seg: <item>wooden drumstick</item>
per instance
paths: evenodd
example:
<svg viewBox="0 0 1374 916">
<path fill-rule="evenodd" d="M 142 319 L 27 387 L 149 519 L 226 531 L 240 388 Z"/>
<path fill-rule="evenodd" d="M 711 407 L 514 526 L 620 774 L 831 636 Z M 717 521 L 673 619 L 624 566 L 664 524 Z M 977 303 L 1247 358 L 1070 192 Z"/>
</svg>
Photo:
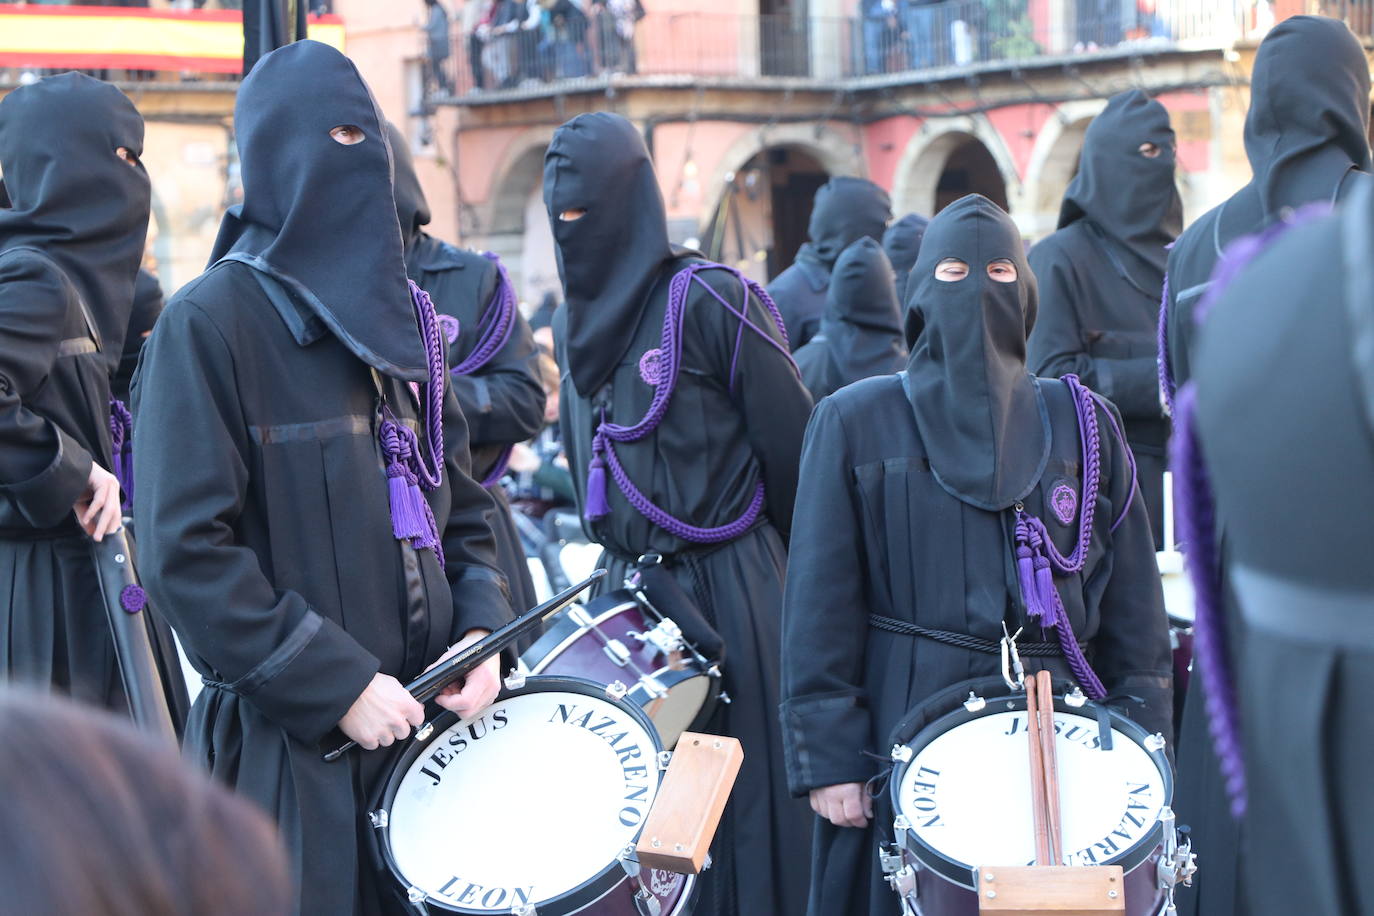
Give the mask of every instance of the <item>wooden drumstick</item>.
<svg viewBox="0 0 1374 916">
<path fill-rule="evenodd" d="M 1027 703 L 1027 728 L 1030 770 L 1030 784 L 1035 847 L 1036 865 L 1044 866 L 1056 864 L 1051 858 L 1051 851 L 1047 810 L 1046 787 L 1039 707 L 1038 687 L 1036 678 L 1027 678 L 1024 683 Z"/>
<path fill-rule="evenodd" d="M 1052 679 L 1049 670 L 1040 670 L 1035 678 L 1038 703 L 1037 709 L 1040 720 L 1039 733 L 1044 784 L 1045 810 L 1051 865 L 1062 865 L 1062 834 L 1056 740 L 1054 725 L 1054 697 Z"/>
</svg>

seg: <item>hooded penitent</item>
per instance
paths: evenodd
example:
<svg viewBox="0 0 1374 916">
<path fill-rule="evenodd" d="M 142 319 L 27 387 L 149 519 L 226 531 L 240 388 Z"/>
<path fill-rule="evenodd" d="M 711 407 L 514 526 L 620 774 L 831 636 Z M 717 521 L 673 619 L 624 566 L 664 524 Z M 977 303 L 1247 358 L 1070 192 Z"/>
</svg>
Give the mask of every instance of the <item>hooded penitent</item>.
<svg viewBox="0 0 1374 916">
<path fill-rule="evenodd" d="M 919 254 L 920 248 L 929 220 L 919 214 L 911 213 L 892 223 L 884 233 L 882 239 L 882 245 L 895 273 L 896 291 L 899 303 L 905 302 L 905 295 L 909 274 Z"/>
<path fill-rule="evenodd" d="M 795 354 L 804 381 L 817 400 L 844 386 L 864 378 L 900 371 L 908 355 L 903 341 L 900 312 L 891 267 L 879 244 L 870 237 L 855 242 L 841 254 L 834 267 L 827 296 L 827 305 L 818 335 Z"/>
<path fill-rule="evenodd" d="M 1007 213 L 981 195 L 969 195 L 948 206 L 929 224 L 909 287 L 905 329 L 910 351 L 907 388 L 933 474 L 947 492 L 976 507 L 996 511 L 1012 506 L 1039 482 L 1050 448 L 1048 418 L 1026 364 L 1026 337 L 1034 323 L 1037 306 L 1036 282 L 1026 261 L 1020 236 Z M 968 276 L 953 283 L 935 278 L 936 265 L 950 257 L 968 264 Z M 1016 267 L 1017 281 L 1005 284 L 988 277 L 987 266 L 995 260 L 1007 260 Z"/>
<path fill-rule="evenodd" d="M 5 174 L 10 204 L 0 210 L 0 249 L 25 246 L 38 248 L 59 265 L 76 286 L 98 328 L 101 348 L 112 374 L 119 362 L 133 298 L 135 278 L 143 253 L 151 196 L 149 179 L 141 163 L 131 165 L 115 153 L 122 146 L 136 157 L 142 154 L 144 123 L 136 108 L 122 92 L 110 85 L 72 71 L 14 90 L 0 104 L 0 169 Z"/>
<path fill-rule="evenodd" d="M 300 41 L 263 57 L 240 86 L 234 111 L 245 201 L 226 212 L 211 261 L 232 254 L 276 278 L 297 294 L 349 349 L 378 371 L 411 381 L 427 380 L 427 359 L 411 300 L 391 184 L 374 180 L 376 174 L 392 174 L 391 153 L 382 119 L 370 91 L 352 62 L 332 47 L 313 41 Z M 357 126 L 368 139 L 348 147 L 329 136 L 334 126 Z M 299 102 L 303 85 L 329 85 L 328 94 L 312 93 L 318 103 L 304 110 Z"/>
<path fill-rule="evenodd" d="M 589 398 L 607 381 L 622 357 L 664 263 L 674 256 L 666 230 L 666 213 L 653 165 L 642 137 L 628 120 L 608 113 L 600 112 L 576 116 L 557 131 L 545 157 L 544 195 L 555 242 L 555 253 L 566 299 L 568 366 L 578 393 Z M 582 209 L 586 214 L 575 220 L 561 219 L 563 213 Z M 636 201 L 635 208 L 625 208 L 624 201 Z"/>
<path fill-rule="evenodd" d="M 1174 180 L 1176 162 L 1175 137 L 1166 108 L 1137 89 L 1114 96 L 1087 128 L 1078 170 L 1067 191 L 1061 207 L 1058 229 L 1085 220 L 1090 232 L 1106 241 L 1115 257 L 1110 265 L 1129 283 L 1156 301 L 1162 286 L 1168 247 L 1182 230 L 1182 205 Z M 1140 145 L 1152 142 L 1159 152 L 1153 159 L 1140 154 Z"/>
<path fill-rule="evenodd" d="M 431 212 L 415 170 L 408 142 L 398 127 L 389 121 L 385 125 L 393 159 L 393 191 L 397 215 L 404 248 L 408 260 L 413 248 L 420 237 L 422 230 L 431 221 Z"/>
<path fill-rule="evenodd" d="M 117 399 L 127 402 L 133 375 L 147 337 L 164 308 L 164 296 L 157 277 L 146 270 L 140 268 L 135 284 L 132 308 L 122 351 L 117 370 L 112 381 L 112 392 Z"/>
</svg>

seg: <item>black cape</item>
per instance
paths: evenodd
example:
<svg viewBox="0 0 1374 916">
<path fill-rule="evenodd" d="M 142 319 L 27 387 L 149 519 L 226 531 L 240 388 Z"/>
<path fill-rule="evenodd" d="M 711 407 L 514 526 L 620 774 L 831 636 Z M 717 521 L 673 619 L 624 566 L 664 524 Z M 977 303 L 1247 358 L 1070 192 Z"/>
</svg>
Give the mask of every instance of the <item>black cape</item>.
<svg viewBox="0 0 1374 916">
<path fill-rule="evenodd" d="M 880 245 L 872 239 L 864 238 L 852 244 L 837 260 L 828 292 L 826 310 L 817 335 L 795 352 L 795 358 L 804 383 L 816 402 L 846 385 L 864 378 L 896 372 L 904 366 L 907 356 L 891 266 Z"/>
<path fill-rule="evenodd" d="M 489 312 L 500 278 L 496 263 L 479 254 L 456 248 L 426 234 L 422 228 L 431 218 L 404 136 L 392 125 L 388 125 L 395 167 L 395 196 L 409 277 L 429 293 L 438 312 L 457 318 L 460 335 L 448 345 L 449 368 L 459 365 L 472 353 L 497 316 L 494 310 Z M 543 426 L 546 395 L 538 373 L 538 355 L 528 323 L 517 311 L 509 339 L 483 367 L 468 375 L 450 375 L 450 382 L 468 423 L 474 477 L 485 481 L 512 445 L 534 438 Z M 496 484 L 489 487 L 494 503 L 490 516 L 499 564 L 509 583 L 513 608 L 520 612 L 538 603 L 525 554 L 504 489 Z"/>
<path fill-rule="evenodd" d="M 119 362 L 112 383 L 113 395 L 120 400 L 127 402 L 130 396 L 130 385 L 144 344 L 164 306 L 164 295 L 157 277 L 145 269 L 139 269 L 134 288 L 132 308 Z"/>
<path fill-rule="evenodd" d="M 910 213 L 893 222 L 883 234 L 882 243 L 894 271 L 898 303 L 905 303 L 907 285 L 910 272 L 919 254 L 920 247 L 929 219 L 916 213 Z"/>
<path fill-rule="evenodd" d="M 828 785 L 869 780 L 882 768 L 869 754 L 886 758 L 891 730 L 912 707 L 958 681 L 1000 673 L 999 657 L 869 627 L 870 613 L 994 640 L 1024 624 L 1028 641 L 1047 638 L 1026 619 L 1013 564 L 1011 513 L 980 508 L 936 475 L 939 457 L 913 408 L 910 378 L 905 374 L 859 381 L 818 404 L 806 436 L 794 524 L 784 613 L 783 714 L 790 790 L 799 796 Z M 1146 699 L 1123 710 L 1149 730 L 1169 733 L 1171 712 L 1169 641 L 1154 553 L 1143 506 L 1132 494 L 1126 450 L 1108 430 L 1108 415 L 1100 408 L 1102 475 L 1086 566 L 1078 580 L 1055 580 L 1075 631 L 1108 690 Z M 875 844 L 892 819 L 885 795 L 875 800 L 875 819 L 868 829 L 839 828 L 815 818 L 809 916 L 890 916 L 898 907 L 880 872 Z M 1032 421 L 1048 425 L 1043 449 L 1037 439 L 1006 441 L 997 451 L 1005 468 L 1035 470 L 1028 486 L 1015 485 L 1028 511 L 1044 519 L 1059 549 L 1067 552 L 1077 533 L 1077 518 L 1063 525 L 1049 506 L 1050 493 L 1064 483 L 1081 494 L 1079 434 L 1075 409 L 1062 383 L 1028 377 Z M 919 276 L 945 255 L 981 265 L 988 256 L 1013 257 L 1020 241 L 1005 215 L 1000 247 L 969 239 L 967 197 L 935 217 L 923 246 Z M 1013 343 L 1025 317 L 1007 306 L 1033 299 L 1033 286 L 1022 273 L 1021 288 L 987 311 L 989 325 L 1005 325 L 994 338 Z M 911 304 L 935 319 L 946 305 L 981 310 L 979 300 L 929 287 L 926 296 L 914 289 Z M 1026 661 L 1066 677 L 1069 668 L 1057 658 Z M 927 353 L 918 337 L 912 353 L 912 372 Z M 974 387 L 971 412 L 985 397 Z M 1109 528 L 1124 511 L 1126 517 L 1113 534 Z"/>
<path fill-rule="evenodd" d="M 333 232 L 341 277 L 353 266 L 380 270 L 401 286 L 378 300 L 367 283 L 350 293 L 329 284 L 311 292 L 297 263 L 270 264 L 260 257 L 218 262 L 172 298 L 149 339 L 134 383 L 136 518 L 145 586 L 179 631 L 192 663 L 207 681 L 187 725 L 186 754 L 274 816 L 286 842 L 300 895 L 296 912 L 328 915 L 378 912 L 394 886 L 367 857 L 366 797 L 385 774 L 393 754 L 354 750 L 340 764 L 321 761 L 322 745 L 340 741 L 335 725 L 378 671 L 409 681 L 472 628 L 494 629 L 511 617 L 503 577 L 494 566 L 488 495 L 471 477 L 466 425 L 451 389 L 444 392 L 443 484 L 425 495 L 441 532 L 446 563 L 393 537 L 386 476 L 377 437 L 381 402 L 404 424 L 419 424 L 419 408 L 407 380 L 375 371 L 368 361 L 382 353 L 424 352 L 413 316 L 398 316 L 409 336 L 348 322 L 373 308 L 382 322 L 386 303 L 407 295 L 383 129 L 365 85 L 345 57 L 324 46 L 301 41 L 263 57 L 239 91 L 239 141 L 244 147 L 245 213 L 256 211 L 260 189 L 271 199 L 273 177 L 253 171 L 293 148 L 300 154 L 291 169 L 274 180 L 329 190 L 326 200 L 303 193 L 281 214 L 283 225 L 319 224 L 340 201 L 380 218 Z M 353 147 L 338 146 L 327 133 L 338 124 L 358 125 L 367 138 Z M 276 132 L 256 117 L 278 117 Z M 357 157 L 337 159 L 333 146 Z"/>
<path fill-rule="evenodd" d="M 109 422 L 110 373 L 123 336 L 148 217 L 149 186 L 146 174 L 115 156 L 117 146 L 140 153 L 143 121 L 126 97 L 113 87 L 72 72 L 17 89 L 0 103 L 0 155 L 10 206 L 0 210 L 0 509 L 0 591 L 8 597 L 0 606 L 0 675 L 67 692 L 83 700 L 115 709 L 127 710 L 89 540 L 78 526 L 71 507 L 86 488 L 92 463 L 112 468 Z"/>
<path fill-rule="evenodd" d="M 724 685 L 733 700 L 709 726 L 741 739 L 746 758 L 713 850 L 714 867 L 705 874 L 695 914 L 800 913 L 805 904 L 807 809 L 786 795 L 777 714 L 781 599 L 800 441 L 812 403 L 789 357 L 741 324 L 705 291 L 694 287 L 686 301 L 681 375 L 663 421 L 647 439 L 617 447 L 617 453 L 630 478 L 656 505 L 696 526 L 721 526 L 741 516 L 762 478 L 768 491 L 764 517 L 741 538 L 708 547 L 689 543 L 650 523 L 626 501 L 612 482 L 608 487 L 610 515 L 584 525 L 590 538 L 605 547 L 610 582 L 619 583 L 636 557 L 650 551 L 663 555 L 671 572 L 726 641 Z M 655 389 L 641 377 L 640 357 L 659 346 L 671 276 L 696 260 L 684 256 L 660 266 L 636 324 L 619 328 L 603 345 L 621 354 L 605 386 L 587 397 L 576 387 L 577 358 L 570 346 L 573 312 L 587 302 L 572 285 L 579 272 L 566 271 L 567 302 L 554 321 L 560 361 L 567 369 L 561 389 L 561 426 L 580 509 L 585 507 L 591 439 L 602 405 L 615 423 L 636 423 L 647 410 Z M 549 157 L 559 156 L 556 187 L 545 189 L 551 215 L 567 208 L 560 194 L 572 184 L 577 193 L 620 202 L 619 213 L 653 212 L 654 203 L 640 200 L 640 194 L 659 195 L 656 184 L 636 187 L 612 174 L 597 186 L 579 185 L 582 162 L 601 151 L 595 135 L 556 136 Z M 708 271 L 702 278 L 737 308 L 742 304 L 739 280 L 723 271 Z M 749 297 L 746 315 L 780 344 L 781 338 L 758 298 Z M 571 266 L 571 245 L 561 254 L 565 268 Z M 581 220 L 563 226 L 570 233 L 581 230 Z M 643 228 L 666 238 L 666 226 Z M 637 176 L 637 167 L 619 174 Z"/>
<path fill-rule="evenodd" d="M 1162 548 L 1163 477 L 1169 429 L 1160 398 L 1157 359 L 1157 326 L 1167 250 L 1181 228 L 1181 204 L 1174 180 L 1174 135 L 1166 108 L 1136 89 L 1113 97 L 1087 130 L 1079 170 L 1066 194 L 1057 231 L 1032 248 L 1028 257 L 1040 286 L 1040 315 L 1028 342 L 1028 365 L 1039 375 L 1049 377 L 1077 374 L 1083 383 L 1112 400 L 1124 416 L 1128 441 L 1137 459 L 1139 479 L 1157 545 Z M 1148 140 L 1162 150 L 1157 158 L 1147 160 L 1137 149 Z"/>
<path fill-rule="evenodd" d="M 1230 620 L 1243 635 L 1238 688 L 1248 787 L 1242 865 L 1250 913 L 1260 916 L 1294 913 L 1337 914 L 1374 912 L 1374 876 L 1358 865 L 1374 858 L 1374 797 L 1367 790 L 1368 764 L 1374 745 L 1361 723 L 1363 702 L 1374 688 L 1374 636 L 1369 612 L 1374 606 L 1374 568 L 1367 520 L 1374 507 L 1374 279 L 1367 252 L 1374 241 L 1374 195 L 1366 185 L 1334 215 L 1292 231 L 1263 252 L 1226 288 L 1198 331 L 1196 428 L 1225 533 L 1222 565 L 1239 613 Z M 1281 856 L 1310 880 L 1294 881 L 1273 865 Z M 1278 362 L 1294 368 L 1302 383 L 1271 369 Z"/>
<path fill-rule="evenodd" d="M 1370 82 L 1368 65 L 1359 43 L 1342 22 L 1321 17 L 1296 16 L 1279 23 L 1259 46 L 1252 72 L 1251 104 L 1245 127 L 1245 146 L 1255 178 L 1236 194 L 1192 223 L 1171 249 L 1167 265 L 1168 289 L 1163 311 L 1167 339 L 1161 357 L 1174 385 L 1183 385 L 1192 375 L 1195 313 L 1225 247 L 1240 237 L 1258 232 L 1303 203 L 1336 201 L 1366 182 L 1371 163 L 1367 136 Z M 1249 912 L 1241 893 L 1235 851 L 1241 847 L 1240 832 L 1226 809 L 1222 779 L 1207 736 L 1201 680 L 1195 676 L 1185 701 L 1179 741 L 1177 811 L 1180 823 L 1190 825 L 1196 847 L 1212 851 L 1207 870 L 1196 875 L 1192 889 L 1179 889 L 1180 916 L 1227 916 Z"/>
<path fill-rule="evenodd" d="M 864 237 L 880 240 L 891 217 L 890 199 L 886 192 L 866 179 L 836 176 L 816 191 L 808 229 L 808 240 L 798 252 L 794 264 L 775 277 L 767 288 L 783 317 L 791 347 L 795 351 L 817 333 L 824 310 L 831 271 L 840 254 L 852 243 Z"/>
</svg>

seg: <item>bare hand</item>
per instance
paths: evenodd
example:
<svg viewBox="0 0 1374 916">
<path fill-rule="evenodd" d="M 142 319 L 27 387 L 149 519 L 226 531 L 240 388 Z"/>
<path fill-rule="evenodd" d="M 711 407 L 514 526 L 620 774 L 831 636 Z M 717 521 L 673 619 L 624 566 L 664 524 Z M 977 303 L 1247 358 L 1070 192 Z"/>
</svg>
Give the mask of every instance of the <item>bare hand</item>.
<svg viewBox="0 0 1374 916">
<path fill-rule="evenodd" d="M 810 803 L 814 813 L 840 827 L 865 828 L 873 815 L 872 799 L 865 790 L 864 783 L 853 782 L 810 790 Z"/>
<path fill-rule="evenodd" d="M 112 473 L 92 462 L 86 489 L 73 507 L 81 526 L 94 541 L 99 542 L 107 535 L 118 531 L 122 525 L 121 506 L 121 492 L 118 480 Z"/>
<path fill-rule="evenodd" d="M 459 683 L 450 684 L 434 698 L 439 705 L 466 718 L 476 716 L 494 701 L 501 688 L 500 667 L 500 656 L 495 656 L 470 673 Z M 468 632 L 461 641 L 452 646 L 426 670 L 434 667 L 468 646 L 489 634 L 487 630 L 476 629 Z"/>
<path fill-rule="evenodd" d="M 394 741 L 403 740 L 409 736 L 412 726 L 419 727 L 424 721 L 424 709 L 395 677 L 378 672 L 338 724 L 339 729 L 364 749 L 371 750 L 392 745 Z"/>
</svg>

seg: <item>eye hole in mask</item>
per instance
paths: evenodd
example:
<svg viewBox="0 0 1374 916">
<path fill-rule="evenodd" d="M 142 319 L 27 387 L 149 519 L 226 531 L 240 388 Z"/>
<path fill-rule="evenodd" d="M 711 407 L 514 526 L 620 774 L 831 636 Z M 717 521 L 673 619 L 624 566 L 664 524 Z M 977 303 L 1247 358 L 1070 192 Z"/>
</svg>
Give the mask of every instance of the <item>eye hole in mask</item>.
<svg viewBox="0 0 1374 916">
<path fill-rule="evenodd" d="M 955 258 L 945 258 L 936 265 L 934 275 L 936 279 L 945 282 L 957 282 L 966 278 L 970 272 L 967 263 Z"/>
<path fill-rule="evenodd" d="M 558 217 L 559 221 L 564 222 L 574 222 L 584 217 L 588 211 L 583 208 L 571 208 L 560 213 Z"/>
<path fill-rule="evenodd" d="M 340 125 L 333 128 L 328 132 L 331 138 L 342 145 L 349 146 L 359 143 L 366 139 L 366 134 L 357 125 Z"/>
<path fill-rule="evenodd" d="M 1017 281 L 1018 277 L 1017 269 L 1014 263 L 1007 259 L 997 259 L 987 264 L 987 273 L 990 279 L 1002 283 L 1013 283 Z"/>
<path fill-rule="evenodd" d="M 1150 159 L 1157 159 L 1165 150 L 1165 148 L 1151 141 L 1145 141 L 1139 145 L 1138 150 L 1139 154 L 1145 158 Z"/>
<path fill-rule="evenodd" d="M 120 146 L 116 148 L 115 152 L 116 156 L 133 168 L 137 168 L 139 164 L 139 160 L 136 154 L 128 148 Z"/>
</svg>

